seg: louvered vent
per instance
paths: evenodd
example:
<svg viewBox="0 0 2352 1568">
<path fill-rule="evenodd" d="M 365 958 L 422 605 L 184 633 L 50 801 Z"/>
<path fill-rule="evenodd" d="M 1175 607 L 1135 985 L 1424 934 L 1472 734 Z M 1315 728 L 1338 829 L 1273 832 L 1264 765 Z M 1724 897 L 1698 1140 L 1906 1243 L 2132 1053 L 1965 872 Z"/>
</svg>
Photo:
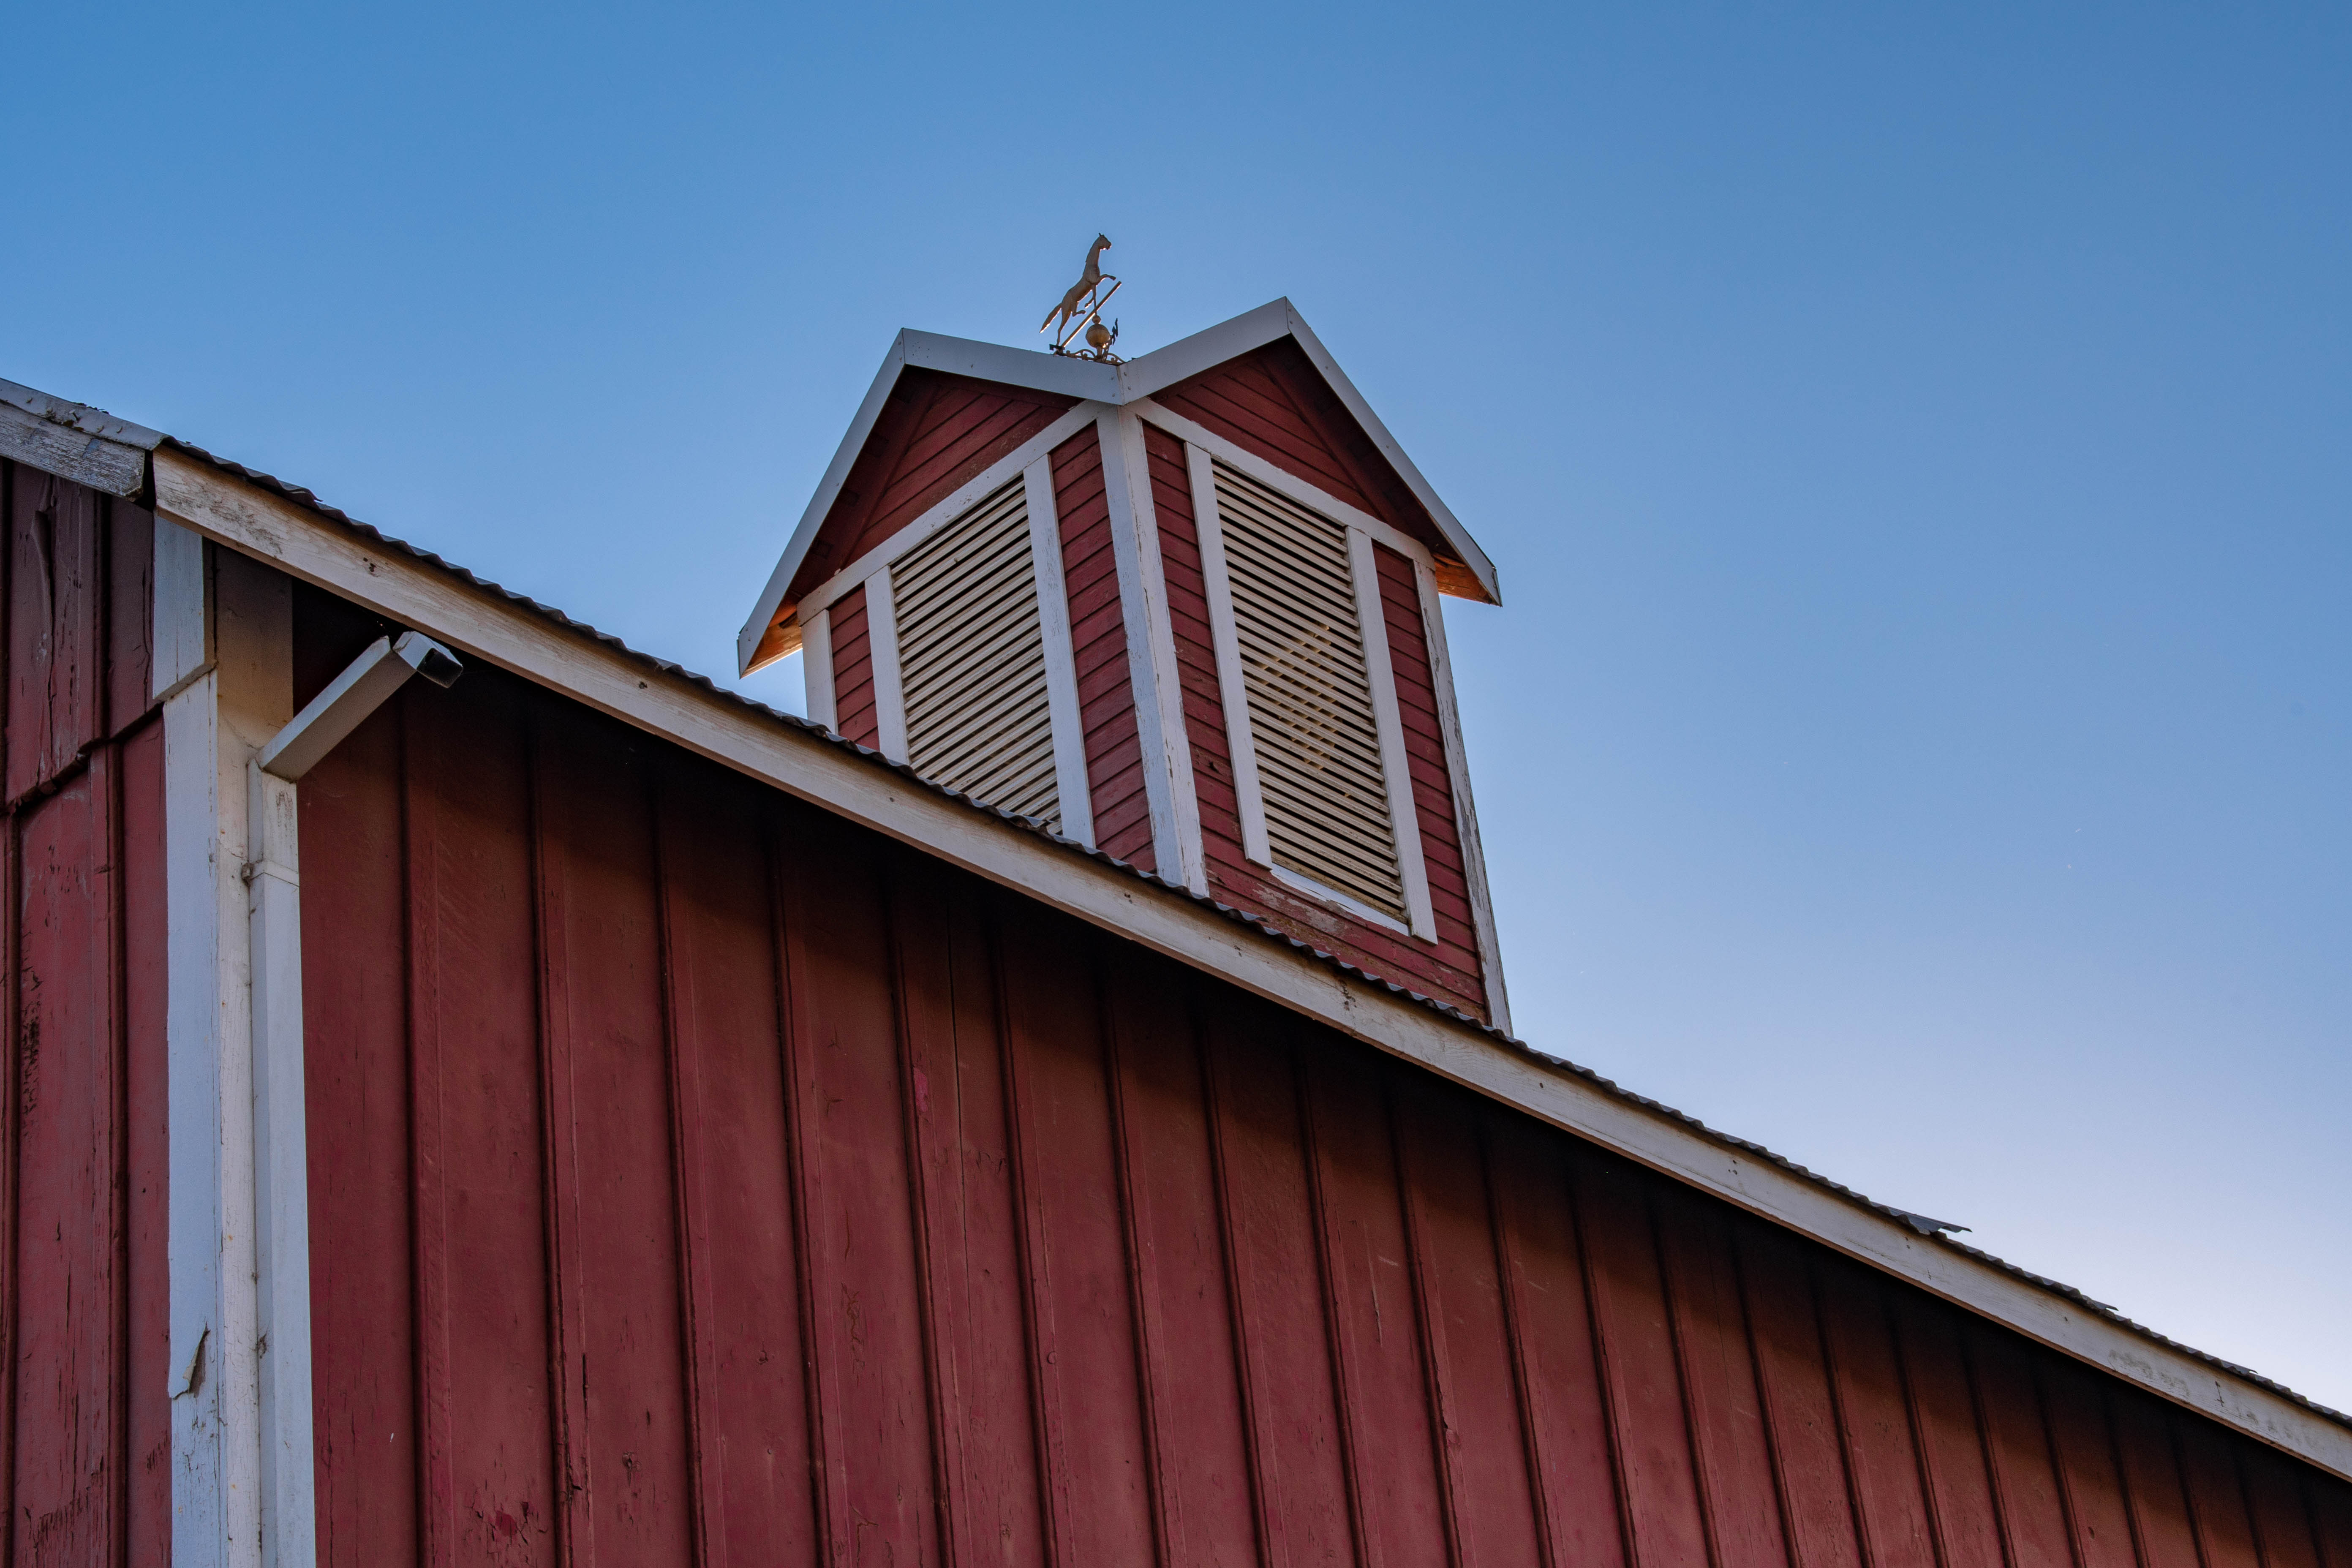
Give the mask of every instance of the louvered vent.
<svg viewBox="0 0 2352 1568">
<path fill-rule="evenodd" d="M 1345 528 L 1221 463 L 1213 466 L 1217 504 L 1269 850 L 1276 864 L 1402 921 L 1406 913 Z"/>
<path fill-rule="evenodd" d="M 890 577 L 898 629 L 909 763 L 921 775 L 992 805 L 1060 827 L 1046 676 L 1024 487 L 1017 479 L 892 564 Z"/>
</svg>

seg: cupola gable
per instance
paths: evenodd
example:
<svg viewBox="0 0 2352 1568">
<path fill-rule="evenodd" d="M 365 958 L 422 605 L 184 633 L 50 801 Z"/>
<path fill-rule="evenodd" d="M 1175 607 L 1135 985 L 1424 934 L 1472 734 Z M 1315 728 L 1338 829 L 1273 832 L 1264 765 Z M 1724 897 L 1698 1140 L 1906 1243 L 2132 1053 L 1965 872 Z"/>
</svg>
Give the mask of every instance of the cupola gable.
<svg viewBox="0 0 2352 1568">
<path fill-rule="evenodd" d="M 1507 1028 L 1508 1018 L 1445 647 L 1440 595 L 1495 601 L 1493 569 L 1285 301 L 1120 366 L 903 332 L 743 635 L 747 668 L 802 647 L 811 717 L 939 783 L 1235 908 L 1376 975 Z"/>
</svg>

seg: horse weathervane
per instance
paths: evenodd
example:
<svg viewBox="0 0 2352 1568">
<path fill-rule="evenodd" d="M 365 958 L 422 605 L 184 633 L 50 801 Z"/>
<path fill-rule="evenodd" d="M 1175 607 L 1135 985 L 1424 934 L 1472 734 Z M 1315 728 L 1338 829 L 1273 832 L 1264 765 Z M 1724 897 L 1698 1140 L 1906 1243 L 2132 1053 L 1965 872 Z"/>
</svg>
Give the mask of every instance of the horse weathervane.
<svg viewBox="0 0 2352 1568">
<path fill-rule="evenodd" d="M 1107 325 L 1099 320 L 1101 310 L 1120 286 L 1119 279 L 1100 270 L 1099 255 L 1113 244 L 1099 233 L 1089 250 L 1080 279 L 1066 292 L 1059 305 L 1048 314 L 1039 331 L 1053 333 L 1052 353 L 1111 363 L 1123 363 L 1109 350 L 1119 333 L 1117 321 Z M 1086 348 L 1073 348 L 1070 344 L 1083 334 Z"/>
</svg>

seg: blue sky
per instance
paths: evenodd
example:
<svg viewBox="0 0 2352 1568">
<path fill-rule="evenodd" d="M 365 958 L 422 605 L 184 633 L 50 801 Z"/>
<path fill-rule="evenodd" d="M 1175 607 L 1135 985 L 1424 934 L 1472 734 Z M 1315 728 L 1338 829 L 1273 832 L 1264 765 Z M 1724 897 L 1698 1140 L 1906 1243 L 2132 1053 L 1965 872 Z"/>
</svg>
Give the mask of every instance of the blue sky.
<svg viewBox="0 0 2352 1568">
<path fill-rule="evenodd" d="M 16 12 L 0 375 L 112 409 L 298 481 L 389 531 L 713 675 L 894 331 L 902 325 L 1026 344 L 1098 228 L 1114 237 L 1124 349 L 1143 350 L 1287 293 L 1501 567 L 1506 607 L 1454 606 L 1449 624 L 1521 1034 L 1887 1201 L 1972 1225 L 1979 1243 L 2345 1408 L 2352 1398 L 2352 15 L 2316 7 L 982 8 L 121 7 Z M 746 689 L 797 708 L 797 660 Z"/>
</svg>

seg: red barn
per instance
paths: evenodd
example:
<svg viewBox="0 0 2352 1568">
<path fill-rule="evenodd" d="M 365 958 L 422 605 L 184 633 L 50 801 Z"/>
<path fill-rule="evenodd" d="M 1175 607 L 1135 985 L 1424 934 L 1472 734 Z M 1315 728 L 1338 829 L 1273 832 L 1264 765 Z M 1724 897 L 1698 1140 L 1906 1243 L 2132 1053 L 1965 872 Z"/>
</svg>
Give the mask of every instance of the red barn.
<svg viewBox="0 0 2352 1568">
<path fill-rule="evenodd" d="M 98 411 L 0 382 L 10 1097 L 0 1158 L 0 1475 L 9 1564 L 2113 1564 L 2352 1568 L 2352 1422 L 1542 1052 L 1512 1036 L 1444 644 L 1441 595 L 1498 599 L 1494 568 L 1293 310 L 1282 301 L 1122 365 L 901 333 L 742 634 L 746 668 L 803 649 L 813 722 L 771 711 L 356 522 L 302 490 Z"/>
</svg>

